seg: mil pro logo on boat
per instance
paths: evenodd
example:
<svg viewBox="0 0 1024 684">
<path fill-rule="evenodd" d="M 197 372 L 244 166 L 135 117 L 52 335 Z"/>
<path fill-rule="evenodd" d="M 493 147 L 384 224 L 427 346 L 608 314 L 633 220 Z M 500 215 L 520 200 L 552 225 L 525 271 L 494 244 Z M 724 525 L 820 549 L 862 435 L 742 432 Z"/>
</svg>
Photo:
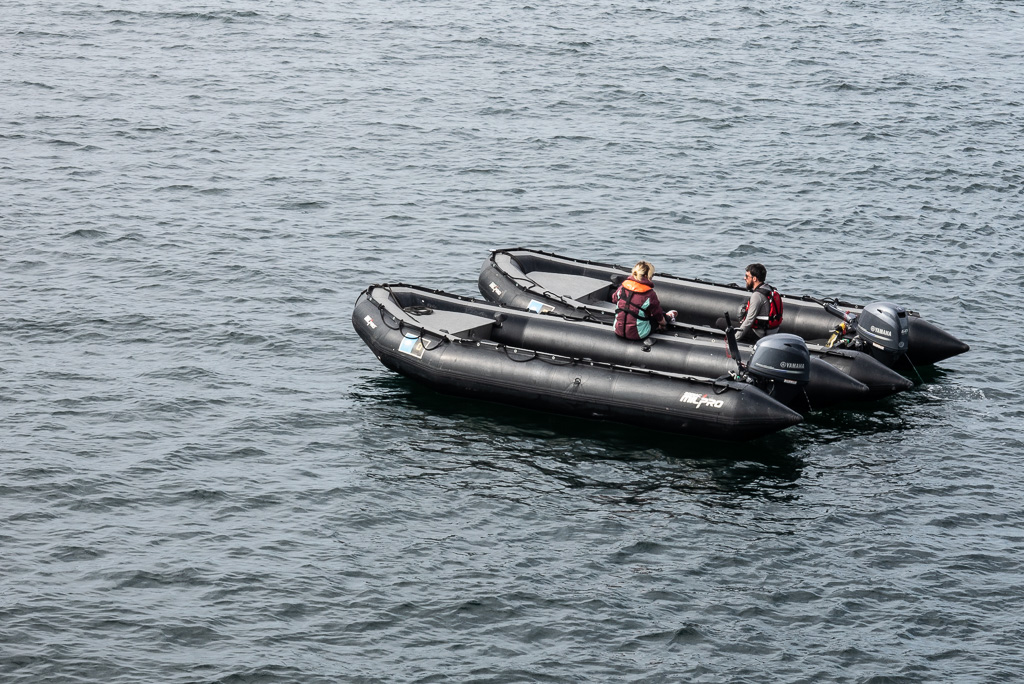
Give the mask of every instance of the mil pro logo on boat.
<svg viewBox="0 0 1024 684">
<path fill-rule="evenodd" d="M 724 404 L 724 400 L 718 400 L 710 399 L 707 394 L 701 395 L 691 392 L 685 392 L 679 401 L 683 403 L 694 404 L 697 409 L 705 405 L 715 408 L 721 408 Z"/>
<path fill-rule="evenodd" d="M 370 328 L 375 330 L 377 326 L 369 314 L 364 319 L 364 321 Z"/>
</svg>

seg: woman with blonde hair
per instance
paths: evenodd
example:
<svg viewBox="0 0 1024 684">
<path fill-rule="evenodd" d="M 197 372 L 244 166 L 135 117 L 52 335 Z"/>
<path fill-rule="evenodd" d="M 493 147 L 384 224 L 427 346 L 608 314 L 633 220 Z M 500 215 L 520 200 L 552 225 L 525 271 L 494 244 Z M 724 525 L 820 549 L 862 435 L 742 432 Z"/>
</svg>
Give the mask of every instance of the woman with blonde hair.
<svg viewBox="0 0 1024 684">
<path fill-rule="evenodd" d="M 631 275 L 616 289 L 613 299 L 617 305 L 615 321 L 615 334 L 626 339 L 642 340 L 648 337 L 653 330 L 652 321 L 657 323 L 660 329 L 666 328 L 667 321 L 651 281 L 655 272 L 654 266 L 648 261 L 639 261 L 632 270 Z"/>
</svg>

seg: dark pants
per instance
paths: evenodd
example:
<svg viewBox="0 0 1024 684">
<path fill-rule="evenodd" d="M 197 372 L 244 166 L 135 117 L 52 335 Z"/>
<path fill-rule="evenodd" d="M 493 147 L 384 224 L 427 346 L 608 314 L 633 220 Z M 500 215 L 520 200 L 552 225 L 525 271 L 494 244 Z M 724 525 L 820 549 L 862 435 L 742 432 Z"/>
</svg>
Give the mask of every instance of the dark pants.
<svg viewBox="0 0 1024 684">
<path fill-rule="evenodd" d="M 751 328 L 745 334 L 741 336 L 737 335 L 737 342 L 752 344 L 756 343 L 760 338 Z"/>
<path fill-rule="evenodd" d="M 736 340 L 743 343 L 754 344 L 759 339 L 760 339 L 753 329 L 749 329 L 743 336 L 737 335 Z M 724 317 L 716 319 L 715 327 L 722 330 L 726 330 L 728 326 Z"/>
</svg>

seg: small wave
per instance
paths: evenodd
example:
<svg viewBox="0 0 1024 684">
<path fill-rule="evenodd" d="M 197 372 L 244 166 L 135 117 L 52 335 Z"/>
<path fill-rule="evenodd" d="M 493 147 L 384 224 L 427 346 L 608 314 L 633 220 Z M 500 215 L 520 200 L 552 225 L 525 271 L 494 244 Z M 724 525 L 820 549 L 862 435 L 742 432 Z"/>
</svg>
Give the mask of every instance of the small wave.
<svg viewBox="0 0 1024 684">
<path fill-rule="evenodd" d="M 145 239 L 141 233 L 131 232 L 110 240 L 108 244 L 115 244 L 121 242 L 141 242 Z"/>
<path fill-rule="evenodd" d="M 510 108 L 485 107 L 478 112 L 480 115 L 485 116 L 502 115 L 513 114 L 514 110 Z"/>
<path fill-rule="evenodd" d="M 612 555 L 612 560 L 618 563 L 627 563 L 636 561 L 636 556 L 659 555 L 665 554 L 669 549 L 663 545 L 652 541 L 640 541 L 620 550 Z"/>
<path fill-rule="evenodd" d="M 268 684 L 280 682 L 310 681 L 310 670 L 296 667 L 273 664 L 253 667 L 238 670 L 214 680 L 213 684 L 249 684 L 257 682 L 264 682 Z"/>
<path fill-rule="evenodd" d="M 48 266 L 47 262 L 35 260 L 21 260 L 6 267 L 11 272 L 25 272 Z"/>
<path fill-rule="evenodd" d="M 103 231 L 95 229 L 89 229 L 83 228 L 67 233 L 61 237 L 65 239 L 96 239 L 106 237 L 107 233 Z"/>
<path fill-rule="evenodd" d="M 143 11 L 119 9 L 105 10 L 105 14 L 117 17 L 111 23 L 126 23 L 121 17 L 130 19 L 159 20 L 165 19 L 191 21 L 212 21 L 232 22 L 236 20 L 254 18 L 260 16 L 259 12 L 252 10 L 233 10 L 205 12 L 173 11 L 162 12 L 158 11 Z"/>
<path fill-rule="evenodd" d="M 161 369 L 145 373 L 140 377 L 189 381 L 193 381 L 203 379 L 218 378 L 217 374 L 204 368 L 196 366 L 177 366 L 179 367 Z"/>
<path fill-rule="evenodd" d="M 186 502 L 198 502 L 202 503 L 211 502 L 218 502 L 226 500 L 230 498 L 228 494 L 222 490 L 202 489 L 193 489 L 181 493 L 180 498 Z"/>
<path fill-rule="evenodd" d="M 288 203 L 281 205 L 281 208 L 285 210 L 296 211 L 305 211 L 313 209 L 322 209 L 330 207 L 330 203 L 325 201 L 313 200 L 311 201 L 297 201 Z"/>
<path fill-rule="evenodd" d="M 61 562 L 73 562 L 93 560 L 107 555 L 107 552 L 101 549 L 81 546 L 62 546 L 54 551 L 50 556 L 55 560 Z"/>
<path fill-rule="evenodd" d="M 162 625 L 160 629 L 164 640 L 172 644 L 191 647 L 202 646 L 229 638 L 213 628 L 199 624 L 183 624 L 181 625 Z"/>
<path fill-rule="evenodd" d="M 205 578 L 204 573 L 192 568 L 184 568 L 179 570 L 163 573 L 140 570 L 136 571 L 115 573 L 114 577 L 118 580 L 116 589 L 139 588 L 156 588 L 179 585 L 192 587 L 210 584 L 209 580 Z"/>
<path fill-rule="evenodd" d="M 230 331 L 219 336 L 217 344 L 221 345 L 228 344 L 255 345 L 265 344 L 269 340 L 262 335 L 237 331 Z"/>
</svg>

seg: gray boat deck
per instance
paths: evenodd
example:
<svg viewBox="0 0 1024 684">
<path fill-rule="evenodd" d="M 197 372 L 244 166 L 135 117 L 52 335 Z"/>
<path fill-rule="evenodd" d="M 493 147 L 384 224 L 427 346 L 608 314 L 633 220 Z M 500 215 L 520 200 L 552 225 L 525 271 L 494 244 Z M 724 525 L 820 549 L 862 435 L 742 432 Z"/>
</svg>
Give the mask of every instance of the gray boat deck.
<svg viewBox="0 0 1024 684">
<path fill-rule="evenodd" d="M 441 310 L 435 310 L 429 314 L 421 314 L 405 313 L 406 317 L 428 329 L 444 332 L 456 337 L 479 339 L 486 338 L 494 321 L 493 319 L 464 313 Z"/>
<path fill-rule="evenodd" d="M 527 276 L 549 291 L 574 300 L 584 300 L 609 288 L 612 284 L 611 280 L 604 280 L 587 276 L 539 271 L 531 271 Z"/>
</svg>

